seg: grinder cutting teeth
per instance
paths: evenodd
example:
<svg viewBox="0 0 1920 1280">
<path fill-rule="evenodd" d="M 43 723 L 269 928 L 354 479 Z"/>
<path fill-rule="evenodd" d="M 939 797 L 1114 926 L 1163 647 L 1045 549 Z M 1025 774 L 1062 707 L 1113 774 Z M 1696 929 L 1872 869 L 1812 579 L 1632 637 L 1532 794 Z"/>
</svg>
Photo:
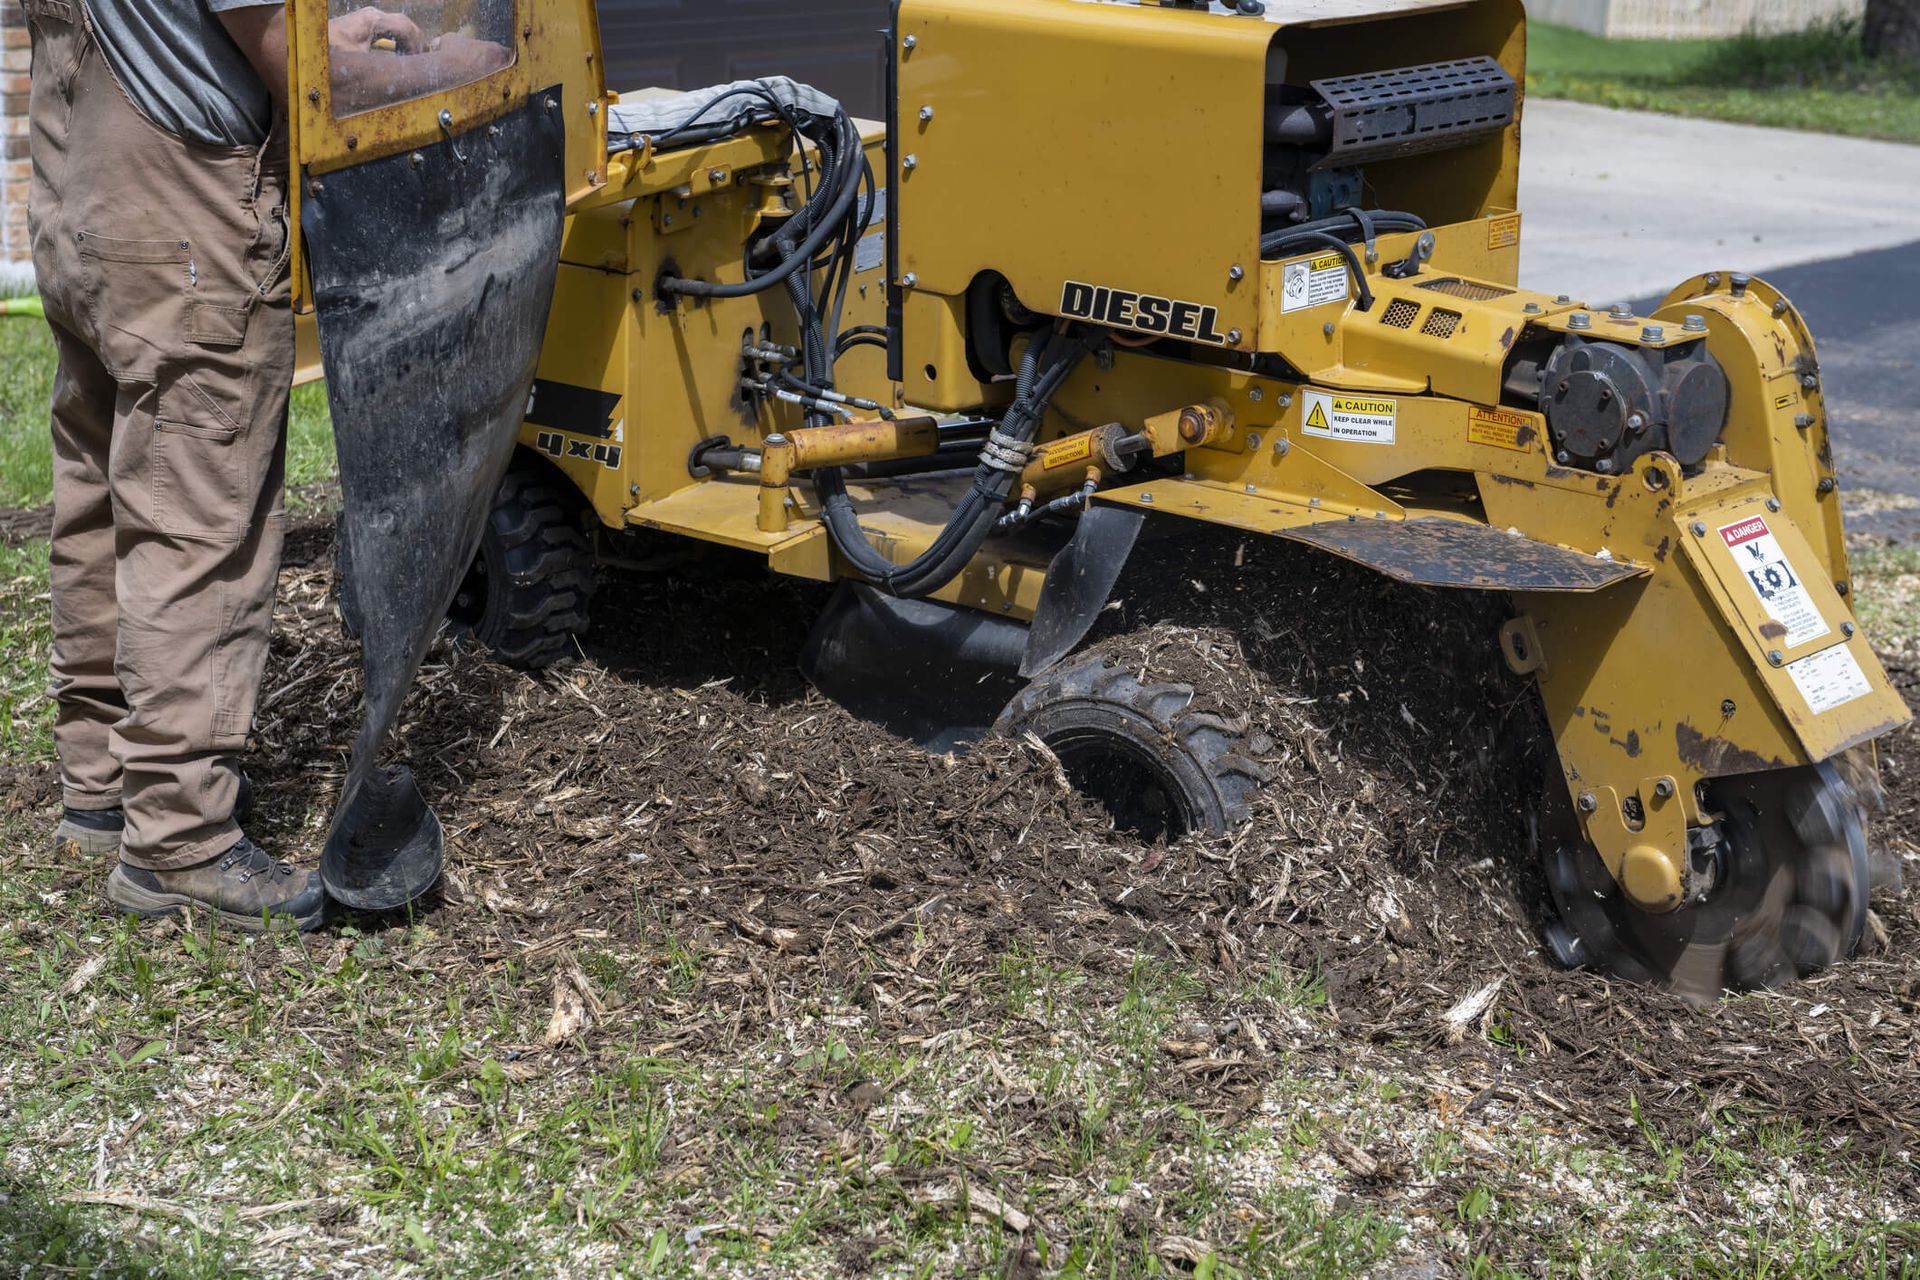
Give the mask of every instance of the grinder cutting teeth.
<svg viewBox="0 0 1920 1280">
<path fill-rule="evenodd" d="M 1715 824 L 1693 830 L 1694 891 L 1685 906 L 1665 914 L 1651 914 L 1628 901 L 1591 846 L 1570 829 L 1563 802 L 1548 801 L 1548 812 L 1559 818 L 1540 834 L 1545 875 L 1562 918 L 1549 926 L 1548 941 L 1563 964 L 1597 964 L 1633 979 L 1660 982 L 1701 1000 L 1716 997 L 1723 988 L 1777 987 L 1830 965 L 1856 948 L 1865 929 L 1872 881 L 1861 800 L 1833 765 L 1723 779 L 1708 785 Z"/>
</svg>

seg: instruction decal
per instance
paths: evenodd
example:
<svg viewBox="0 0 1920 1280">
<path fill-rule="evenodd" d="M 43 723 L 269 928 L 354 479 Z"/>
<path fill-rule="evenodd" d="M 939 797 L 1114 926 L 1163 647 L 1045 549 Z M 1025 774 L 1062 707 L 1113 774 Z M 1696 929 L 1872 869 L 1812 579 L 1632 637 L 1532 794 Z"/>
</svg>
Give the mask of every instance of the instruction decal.
<svg viewBox="0 0 1920 1280">
<path fill-rule="evenodd" d="M 1538 428 L 1526 415 L 1513 412 L 1475 407 L 1469 411 L 1468 435 L 1471 442 L 1523 453 L 1532 452 L 1532 445 L 1538 437 Z"/>
<path fill-rule="evenodd" d="M 1758 516 L 1720 528 L 1720 534 L 1732 553 L 1738 567 L 1771 619 L 1785 629 L 1785 635 L 1769 637 L 1778 648 L 1793 649 L 1828 636 L 1831 630 L 1764 518 Z"/>
<path fill-rule="evenodd" d="M 1490 220 L 1488 226 L 1488 250 L 1499 250 L 1513 247 L 1519 244 L 1522 222 L 1522 217 L 1518 212 L 1498 217 Z"/>
<path fill-rule="evenodd" d="M 1287 263 L 1283 271 L 1282 312 L 1287 313 L 1347 300 L 1349 295 L 1348 268 L 1344 255 L 1334 253 L 1311 259 Z"/>
<path fill-rule="evenodd" d="M 1374 396 L 1337 394 L 1309 390 L 1302 394 L 1303 430 L 1306 434 L 1330 439 L 1361 443 L 1391 445 L 1395 443 L 1397 434 L 1397 400 Z"/>
<path fill-rule="evenodd" d="M 1822 714 L 1866 697 L 1873 692 L 1871 684 L 1851 650 L 1845 644 L 1836 646 L 1790 664 L 1787 669 L 1799 691 L 1815 714 Z"/>
<path fill-rule="evenodd" d="M 1043 471 L 1050 471 L 1090 461 L 1093 457 L 1094 443 L 1092 434 L 1081 433 L 1042 445 L 1036 455 Z"/>
</svg>

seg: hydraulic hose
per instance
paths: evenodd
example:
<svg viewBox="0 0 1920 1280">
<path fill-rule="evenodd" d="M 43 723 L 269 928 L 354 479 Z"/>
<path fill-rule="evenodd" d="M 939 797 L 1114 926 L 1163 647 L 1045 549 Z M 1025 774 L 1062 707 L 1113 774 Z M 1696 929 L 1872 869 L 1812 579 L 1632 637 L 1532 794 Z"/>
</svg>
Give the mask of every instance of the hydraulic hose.
<svg viewBox="0 0 1920 1280">
<path fill-rule="evenodd" d="M 835 545 L 860 577 L 889 594 L 902 597 L 919 597 L 938 589 L 957 576 L 985 542 L 1004 509 L 1019 470 L 1005 454 L 1010 445 L 1023 450 L 1037 432 L 1049 401 L 1087 351 L 1078 338 L 1058 339 L 1044 330 L 1026 352 L 1019 372 L 1014 399 L 982 454 L 969 490 L 931 546 L 907 565 L 894 565 L 869 544 L 838 469 L 825 469 L 815 474 L 815 485 L 825 523 Z M 1061 352 L 1056 344 L 1063 341 L 1069 345 Z"/>
</svg>

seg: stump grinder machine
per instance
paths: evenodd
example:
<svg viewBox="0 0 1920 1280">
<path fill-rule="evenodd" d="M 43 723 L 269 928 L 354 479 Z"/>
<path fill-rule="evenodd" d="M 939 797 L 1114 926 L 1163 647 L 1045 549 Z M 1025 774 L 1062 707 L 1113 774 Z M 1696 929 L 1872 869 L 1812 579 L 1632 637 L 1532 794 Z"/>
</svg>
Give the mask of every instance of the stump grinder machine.
<svg viewBox="0 0 1920 1280">
<path fill-rule="evenodd" d="M 886 667 L 1005 671 L 1023 682 L 1001 725 L 1139 763 L 1192 828 L 1244 821 L 1252 770 L 1231 741 L 1186 731 L 1184 698 L 1143 700 L 1075 650 L 1160 525 L 1193 521 L 1308 545 L 1410 584 L 1497 594 L 1512 603 L 1503 657 L 1537 684 L 1559 756 L 1540 822 L 1556 957 L 1703 991 L 1784 982 L 1842 958 L 1862 939 L 1872 876 L 1859 778 L 1873 769 L 1872 743 L 1910 718 L 1855 616 L 1819 360 L 1795 306 L 1764 281 L 1724 268 L 1683 281 L 1648 315 L 1518 286 L 1518 166 L 1526 42 L 1522 0 L 899 0 L 883 45 L 890 99 L 884 123 L 855 121 L 824 95 L 774 76 L 692 93 L 606 91 L 592 0 L 386 0 L 428 37 L 350 60 L 329 54 L 324 3 L 292 0 L 292 108 L 302 309 L 316 315 L 343 470 L 342 560 L 367 672 L 367 717 L 322 871 L 346 904 L 387 907 L 423 891 L 440 864 L 439 826 L 405 772 L 372 765 L 431 637 L 449 615 L 513 662 L 536 667 L 566 654 L 586 622 L 597 569 L 696 542 L 760 556 L 772 572 L 842 584 L 810 647 L 822 683 L 883 688 Z M 421 50 L 440 32 L 498 45 L 497 68 L 463 84 L 436 83 Z"/>
</svg>

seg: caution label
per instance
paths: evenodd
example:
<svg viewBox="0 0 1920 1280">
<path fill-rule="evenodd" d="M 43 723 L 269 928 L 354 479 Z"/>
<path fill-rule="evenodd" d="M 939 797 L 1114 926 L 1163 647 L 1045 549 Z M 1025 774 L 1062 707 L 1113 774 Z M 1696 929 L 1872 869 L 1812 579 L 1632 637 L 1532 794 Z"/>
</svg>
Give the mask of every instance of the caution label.
<svg viewBox="0 0 1920 1280">
<path fill-rule="evenodd" d="M 1732 553 L 1739 568 L 1770 618 L 1785 632 L 1767 636 L 1776 648 L 1791 649 L 1826 637 L 1832 632 L 1765 520 L 1758 516 L 1720 529 L 1720 534 Z"/>
<path fill-rule="evenodd" d="M 1534 423 L 1521 414 L 1498 410 L 1475 407 L 1470 409 L 1468 431 L 1470 441 L 1523 453 L 1531 452 L 1533 442 L 1538 438 L 1538 429 Z"/>
<path fill-rule="evenodd" d="M 1495 250 L 1510 248 L 1519 244 L 1523 217 L 1518 213 L 1514 213 L 1489 220 L 1488 228 L 1488 249 Z"/>
<path fill-rule="evenodd" d="M 1343 255 L 1331 254 L 1320 257 L 1288 263 L 1283 270 L 1282 311 L 1288 313 L 1336 302 L 1344 302 L 1349 296 L 1348 266 Z"/>
<path fill-rule="evenodd" d="M 1303 394 L 1303 430 L 1305 434 L 1331 439 L 1373 444 L 1391 445 L 1395 443 L 1397 432 L 1397 401 L 1389 398 L 1328 393 L 1309 390 Z"/>
<path fill-rule="evenodd" d="M 1872 693 L 1872 686 L 1856 658 L 1846 645 L 1838 645 L 1820 653 L 1790 664 L 1787 669 L 1799 691 L 1815 714 L 1822 714 L 1866 697 Z"/>
<path fill-rule="evenodd" d="M 1040 448 L 1037 455 L 1043 470 L 1048 471 L 1086 462 L 1093 457 L 1093 437 L 1088 434 L 1082 433 L 1048 443 Z"/>
</svg>

